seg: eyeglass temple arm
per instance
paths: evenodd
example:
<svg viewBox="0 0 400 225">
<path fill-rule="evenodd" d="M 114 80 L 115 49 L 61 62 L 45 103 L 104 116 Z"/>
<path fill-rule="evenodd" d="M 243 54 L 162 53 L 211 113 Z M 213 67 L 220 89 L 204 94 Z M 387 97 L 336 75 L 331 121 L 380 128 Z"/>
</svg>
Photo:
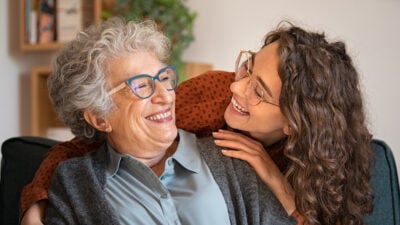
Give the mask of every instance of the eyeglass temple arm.
<svg viewBox="0 0 400 225">
<path fill-rule="evenodd" d="M 110 96 L 111 95 L 112 95 L 117 92 L 124 88 L 126 84 L 125 82 L 122 83 L 112 89 L 108 92 Z"/>
</svg>

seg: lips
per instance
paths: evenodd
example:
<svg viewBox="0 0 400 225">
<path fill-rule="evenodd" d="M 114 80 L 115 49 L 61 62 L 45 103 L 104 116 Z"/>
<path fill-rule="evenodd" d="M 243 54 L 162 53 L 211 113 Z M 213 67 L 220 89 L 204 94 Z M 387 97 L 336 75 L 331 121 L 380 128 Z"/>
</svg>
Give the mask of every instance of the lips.
<svg viewBox="0 0 400 225">
<path fill-rule="evenodd" d="M 233 97 L 231 100 L 231 102 L 233 107 L 232 107 L 234 110 L 242 115 L 249 115 L 249 113 L 245 108 L 240 105 L 239 104 Z"/>
<path fill-rule="evenodd" d="M 164 121 L 172 119 L 172 114 L 171 110 L 167 110 L 169 111 L 159 113 L 146 117 L 146 119 L 153 121 Z"/>
</svg>

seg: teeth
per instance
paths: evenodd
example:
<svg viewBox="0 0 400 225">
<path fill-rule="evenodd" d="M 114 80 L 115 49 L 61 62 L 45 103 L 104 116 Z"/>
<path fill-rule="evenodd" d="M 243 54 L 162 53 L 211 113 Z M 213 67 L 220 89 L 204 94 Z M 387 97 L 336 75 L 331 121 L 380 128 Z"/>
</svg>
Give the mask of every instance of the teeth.
<svg viewBox="0 0 400 225">
<path fill-rule="evenodd" d="M 234 108 L 235 109 L 240 113 L 243 114 L 248 114 L 248 111 L 244 108 L 239 105 L 235 100 L 236 99 L 231 98 L 233 99 L 231 101 Z"/>
<path fill-rule="evenodd" d="M 170 116 L 171 116 L 171 111 L 169 111 L 164 113 L 163 113 L 152 116 L 147 117 L 147 119 L 155 121 L 153 120 L 159 120 L 164 119 Z"/>
</svg>

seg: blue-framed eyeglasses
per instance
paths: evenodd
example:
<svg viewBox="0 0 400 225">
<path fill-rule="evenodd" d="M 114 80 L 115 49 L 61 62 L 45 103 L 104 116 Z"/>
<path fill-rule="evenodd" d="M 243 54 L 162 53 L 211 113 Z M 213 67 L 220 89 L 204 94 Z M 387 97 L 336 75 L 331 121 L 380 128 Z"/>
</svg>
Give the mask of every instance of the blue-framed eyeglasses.
<svg viewBox="0 0 400 225">
<path fill-rule="evenodd" d="M 155 88 L 155 80 L 158 80 L 164 88 L 165 88 L 169 91 L 173 90 L 176 88 L 178 81 L 177 71 L 175 66 L 170 65 L 165 67 L 158 71 L 156 75 L 152 76 L 147 74 L 142 74 L 136 75 L 123 82 L 117 86 L 111 89 L 108 93 L 112 95 L 121 90 L 127 85 L 135 95 L 140 98 L 144 99 L 148 98 L 154 94 Z"/>
</svg>

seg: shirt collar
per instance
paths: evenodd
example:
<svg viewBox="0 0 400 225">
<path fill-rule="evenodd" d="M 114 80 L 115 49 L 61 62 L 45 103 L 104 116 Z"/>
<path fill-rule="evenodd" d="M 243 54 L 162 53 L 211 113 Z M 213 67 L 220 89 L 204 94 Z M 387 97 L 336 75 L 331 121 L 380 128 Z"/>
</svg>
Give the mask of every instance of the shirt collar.
<svg viewBox="0 0 400 225">
<path fill-rule="evenodd" d="M 111 145 L 107 142 L 107 146 L 109 158 L 110 159 L 107 170 L 108 173 L 107 176 L 108 177 L 114 176 L 118 171 L 120 166 L 120 164 L 124 155 L 121 154 L 115 151 Z"/>
<path fill-rule="evenodd" d="M 199 173 L 201 166 L 201 161 L 202 159 L 199 150 L 197 146 L 196 139 L 195 135 L 186 131 L 180 129 L 178 130 L 179 134 L 179 143 L 176 151 L 173 155 L 172 158 L 175 160 L 182 166 L 186 169 L 193 172 L 198 173 Z"/>
<path fill-rule="evenodd" d="M 197 173 L 199 173 L 201 166 L 201 161 L 202 159 L 198 147 L 197 149 L 196 139 L 195 135 L 186 131 L 179 129 L 179 143 L 175 152 L 171 157 L 178 162 L 181 166 L 190 171 Z M 114 176 L 118 171 L 120 167 L 121 162 L 124 157 L 129 157 L 128 155 L 124 155 L 119 153 L 107 142 L 108 154 L 110 159 L 107 170 L 107 177 Z"/>
</svg>

